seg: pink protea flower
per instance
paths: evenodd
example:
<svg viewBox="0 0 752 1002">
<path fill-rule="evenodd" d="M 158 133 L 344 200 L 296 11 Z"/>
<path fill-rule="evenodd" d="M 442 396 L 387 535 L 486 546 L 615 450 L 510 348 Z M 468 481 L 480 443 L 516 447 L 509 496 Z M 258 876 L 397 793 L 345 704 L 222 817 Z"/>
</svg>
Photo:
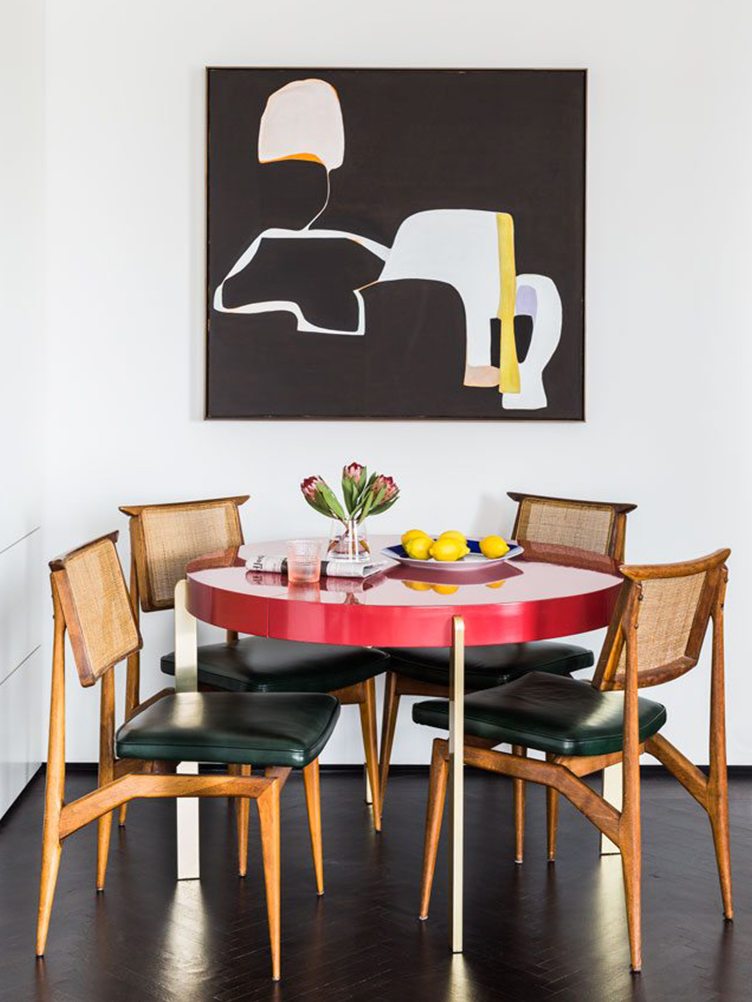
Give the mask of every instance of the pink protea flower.
<svg viewBox="0 0 752 1002">
<path fill-rule="evenodd" d="M 304 497 L 310 506 L 323 515 L 341 520 L 345 518 L 344 512 L 339 502 L 331 489 L 320 476 L 310 476 L 301 482 L 300 487 Z"/>
<path fill-rule="evenodd" d="M 323 479 L 319 476 L 311 476 L 306 478 L 301 482 L 300 487 L 306 500 L 310 502 L 318 497 L 320 485 L 323 484 Z"/>
<path fill-rule="evenodd" d="M 363 465 L 356 462 L 352 462 L 343 468 L 343 479 L 349 479 L 356 487 L 361 485 L 362 482 L 364 482 L 366 469 Z"/>
<path fill-rule="evenodd" d="M 381 492 L 384 492 L 379 503 L 385 503 L 395 498 L 398 491 L 398 486 L 392 477 L 383 475 L 379 475 L 375 480 L 371 488 L 374 498 L 378 497 Z"/>
</svg>

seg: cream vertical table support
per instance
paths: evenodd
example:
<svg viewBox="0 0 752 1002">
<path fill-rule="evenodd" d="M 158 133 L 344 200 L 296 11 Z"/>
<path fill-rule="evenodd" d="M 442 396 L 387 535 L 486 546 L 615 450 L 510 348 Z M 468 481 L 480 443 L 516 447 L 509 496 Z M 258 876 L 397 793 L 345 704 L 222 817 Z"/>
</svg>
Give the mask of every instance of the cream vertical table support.
<svg viewBox="0 0 752 1002">
<path fill-rule="evenodd" d="M 452 642 L 450 666 L 449 743 L 450 825 L 450 945 L 453 953 L 461 953 L 463 949 L 463 877 L 464 855 L 464 704 L 465 678 L 465 624 L 462 616 L 454 616 L 452 622 Z"/>
<path fill-rule="evenodd" d="M 177 692 L 196 692 L 198 687 L 197 668 L 197 620 L 187 611 L 187 580 L 180 580 L 175 587 L 174 614 L 175 687 Z M 198 879 L 200 875 L 199 848 L 199 799 L 180 797 L 176 799 L 177 819 L 177 880 Z M 181 774 L 198 774 L 198 762 L 181 762 L 176 771 Z"/>
<path fill-rule="evenodd" d="M 603 769 L 603 796 L 606 801 L 620 811 L 622 810 L 623 783 L 623 767 L 621 762 Z M 600 850 L 600 855 L 620 855 L 619 847 L 606 836 L 601 833 Z"/>
</svg>

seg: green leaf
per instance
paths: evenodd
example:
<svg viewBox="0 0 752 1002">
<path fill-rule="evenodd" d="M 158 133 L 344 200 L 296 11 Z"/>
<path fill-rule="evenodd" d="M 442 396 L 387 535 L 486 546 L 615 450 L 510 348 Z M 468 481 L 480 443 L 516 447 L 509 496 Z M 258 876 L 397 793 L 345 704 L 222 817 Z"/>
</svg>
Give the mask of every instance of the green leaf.
<svg viewBox="0 0 752 1002">
<path fill-rule="evenodd" d="M 351 514 L 354 506 L 355 498 L 355 486 L 351 478 L 345 474 L 345 468 L 343 468 L 342 482 L 341 480 L 343 496 L 348 513 Z"/>
<path fill-rule="evenodd" d="M 323 515 L 328 517 L 332 517 L 331 511 L 322 503 L 317 500 L 310 499 L 305 495 L 303 495 L 306 501 L 314 510 Z"/>
<path fill-rule="evenodd" d="M 346 516 L 341 504 L 332 490 L 324 481 L 319 485 L 319 493 L 324 501 L 328 506 L 332 516 L 342 521 L 346 521 Z"/>
<path fill-rule="evenodd" d="M 393 505 L 397 500 L 399 496 L 399 492 L 395 496 L 385 503 L 371 509 L 370 514 L 371 517 L 382 513 L 386 511 L 393 506 Z"/>
</svg>

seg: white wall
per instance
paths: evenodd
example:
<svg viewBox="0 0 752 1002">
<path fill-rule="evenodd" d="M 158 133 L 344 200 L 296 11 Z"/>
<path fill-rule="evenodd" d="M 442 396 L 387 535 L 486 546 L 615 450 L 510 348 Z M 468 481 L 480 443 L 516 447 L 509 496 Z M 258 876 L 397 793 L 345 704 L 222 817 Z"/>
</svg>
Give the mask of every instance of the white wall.
<svg viewBox="0 0 752 1002">
<path fill-rule="evenodd" d="M 43 709 L 41 587 L 44 580 L 41 562 L 40 530 L 42 511 L 42 396 L 41 345 L 44 293 L 43 215 L 44 119 L 44 4 L 39 0 L 0 0 L 0 468 L 4 472 L 0 504 L 0 817 L 15 799 L 37 768 L 42 757 Z"/>
<path fill-rule="evenodd" d="M 357 458 L 398 477 L 404 497 L 378 527 L 394 531 L 416 523 L 480 531 L 509 526 L 511 509 L 504 492 L 511 488 L 639 502 L 630 526 L 629 555 L 636 560 L 667 560 L 697 555 L 727 544 L 735 548 L 727 619 L 731 762 L 752 762 L 752 738 L 747 722 L 752 695 L 744 621 L 752 602 L 749 515 L 747 388 L 742 374 L 749 357 L 748 277 L 752 143 L 748 126 L 750 82 L 748 5 L 739 3 L 645 2 L 467 0 L 459 2 L 384 0 L 379 5 L 302 0 L 255 4 L 242 0 L 48 0 L 48 357 L 46 527 L 49 554 L 119 525 L 118 504 L 251 492 L 244 521 L 250 539 L 317 530 L 319 521 L 300 499 L 296 484 L 308 473 L 334 474 L 345 460 Z M 500 67 L 585 67 L 589 68 L 587 288 L 587 423 L 203 423 L 205 65 Z M 669 733 L 698 761 L 705 761 L 707 671 L 699 670 L 664 693 L 670 709 Z M 96 697 L 71 690 L 70 760 L 94 759 L 96 752 Z M 159 686 L 158 655 L 170 645 L 168 616 L 150 616 L 145 623 L 145 690 Z M 404 710 L 394 761 L 426 761 L 431 735 L 412 726 Z M 356 714 L 347 711 L 326 756 L 330 762 L 360 759 Z"/>
</svg>

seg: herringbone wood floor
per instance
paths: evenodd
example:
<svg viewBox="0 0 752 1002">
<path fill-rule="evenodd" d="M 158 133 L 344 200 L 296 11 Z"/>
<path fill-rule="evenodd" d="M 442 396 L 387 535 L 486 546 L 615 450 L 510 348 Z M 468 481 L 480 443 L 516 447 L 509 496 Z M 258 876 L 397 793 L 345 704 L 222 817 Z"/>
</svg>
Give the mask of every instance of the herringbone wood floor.
<svg viewBox="0 0 752 1002">
<path fill-rule="evenodd" d="M 511 790 L 505 781 L 467 771 L 466 953 L 453 959 L 447 949 L 446 863 L 442 858 L 429 922 L 415 920 L 427 776 L 398 774 L 391 780 L 382 836 L 373 834 L 361 797 L 362 779 L 354 774 L 329 773 L 322 776 L 327 893 L 317 900 L 310 866 L 301 781 L 294 777 L 283 794 L 283 981 L 276 988 L 270 980 L 257 834 L 252 830 L 249 876 L 244 882 L 235 876 L 233 816 L 223 800 L 202 806 L 202 881 L 175 885 L 173 804 L 156 802 L 134 804 L 126 831 L 114 834 L 106 893 L 94 893 L 95 830 L 82 832 L 66 842 L 46 958 L 38 964 L 33 957 L 43 782 L 40 776 L 0 828 L 0 999 L 60 1002 L 233 1002 L 240 999 L 345 1002 L 498 1000 L 502 1002 L 658 1002 L 734 1002 L 752 999 L 752 779 L 732 781 L 732 843 L 737 919 L 732 925 L 723 923 L 708 823 L 697 805 L 670 779 L 652 775 L 644 780 L 644 974 L 629 975 L 619 859 L 598 857 L 596 831 L 566 803 L 562 809 L 559 861 L 552 867 L 545 862 L 543 790 L 529 789 L 527 860 L 522 867 L 512 863 Z M 90 775 L 69 776 L 70 798 L 93 785 Z"/>
</svg>

